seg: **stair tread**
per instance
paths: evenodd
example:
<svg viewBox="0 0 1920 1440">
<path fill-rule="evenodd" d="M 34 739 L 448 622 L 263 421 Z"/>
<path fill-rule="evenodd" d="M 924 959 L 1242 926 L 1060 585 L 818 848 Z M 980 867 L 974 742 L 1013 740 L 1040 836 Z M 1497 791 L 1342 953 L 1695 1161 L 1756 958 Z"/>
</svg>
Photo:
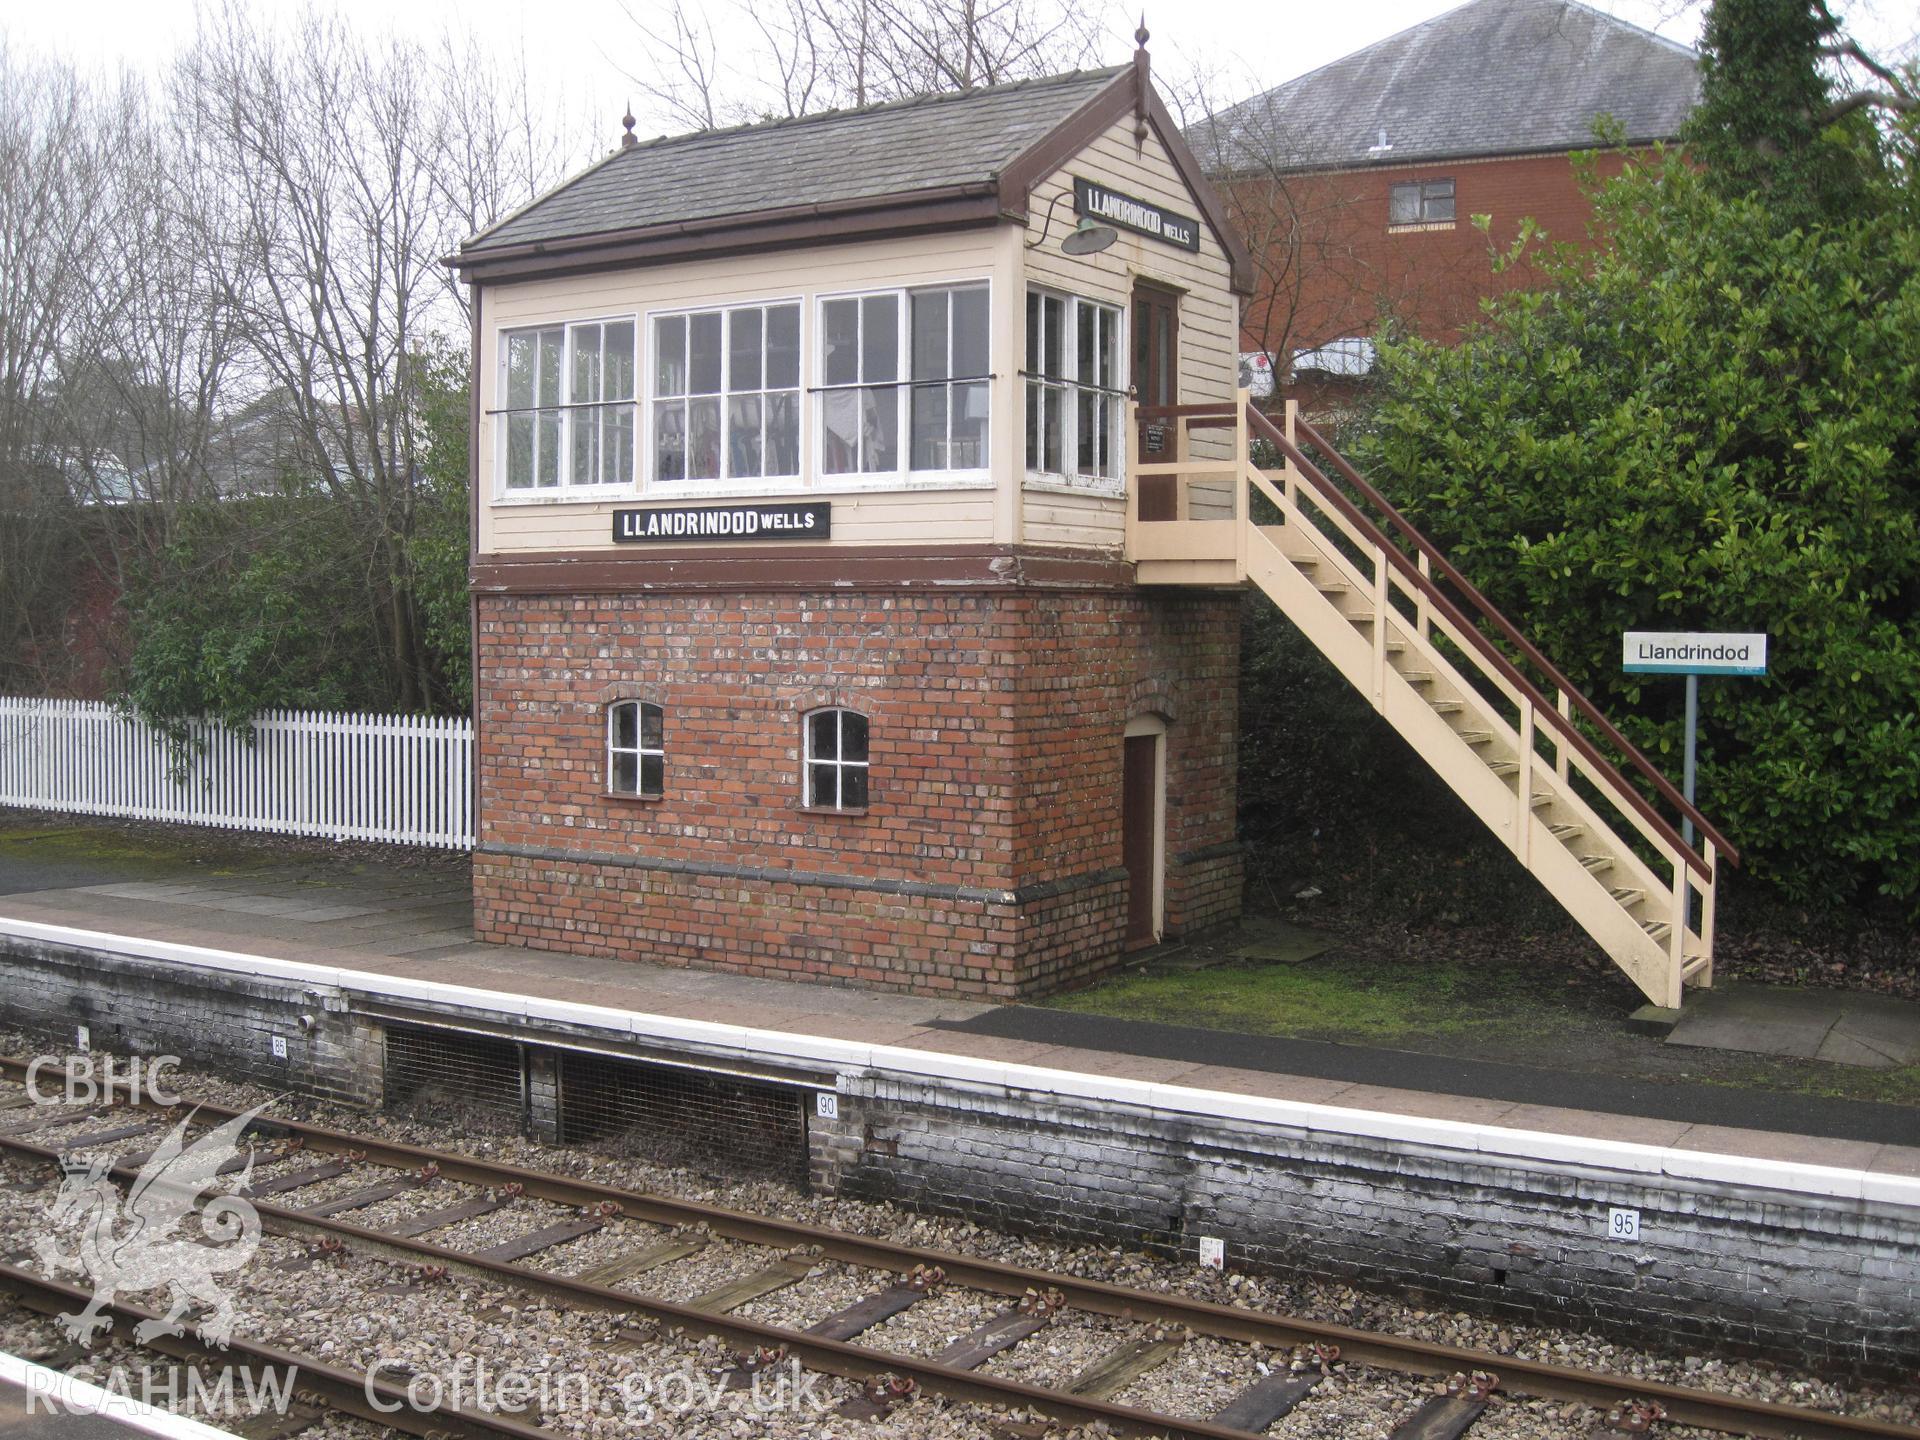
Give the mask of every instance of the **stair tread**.
<svg viewBox="0 0 1920 1440">
<path fill-rule="evenodd" d="M 1565 841 L 1575 838 L 1584 833 L 1585 829 L 1583 825 L 1572 823 L 1557 823 L 1549 827 L 1550 832 L 1555 838 Z"/>
<path fill-rule="evenodd" d="M 1599 854 L 1577 856 L 1579 863 L 1592 874 L 1612 867 L 1614 862 L 1611 856 Z"/>
</svg>

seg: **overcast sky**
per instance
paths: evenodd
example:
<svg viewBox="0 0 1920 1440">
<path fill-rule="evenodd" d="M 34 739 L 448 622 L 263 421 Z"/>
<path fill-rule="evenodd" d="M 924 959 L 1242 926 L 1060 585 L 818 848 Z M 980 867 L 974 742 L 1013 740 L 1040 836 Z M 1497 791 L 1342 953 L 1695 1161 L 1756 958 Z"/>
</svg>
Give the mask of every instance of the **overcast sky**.
<svg viewBox="0 0 1920 1440">
<path fill-rule="evenodd" d="M 644 69 L 647 55 L 631 13 L 649 21 L 663 7 L 650 0 L 506 0 L 331 0 L 338 9 L 375 34 L 393 26 L 428 38 L 447 26 L 474 26 L 506 52 L 524 48 L 537 88 L 562 91 L 575 117 L 592 117 L 592 128 L 605 144 L 617 139 L 622 108 L 635 87 L 627 75 Z M 1195 66 L 1212 74 L 1211 93 L 1230 100 L 1257 92 L 1452 8 L 1459 0 L 1185 0 L 1177 5 L 1148 0 L 1146 18 L 1158 67 L 1174 75 Z M 144 67 L 162 64 L 194 30 L 195 0 L 88 0 L 83 6 L 38 0 L 0 0 L 0 29 L 14 45 L 36 52 L 57 51 L 84 63 Z M 1703 6 L 1683 0 L 1594 0 L 1597 8 L 1686 44 L 1696 40 Z M 1917 27 L 1914 6 L 1895 0 L 1855 0 L 1847 7 L 1862 35 L 1884 50 L 1911 44 Z M 1108 62 L 1117 62 L 1130 53 L 1139 0 L 1115 0 Z M 252 0 L 262 14 L 292 10 L 283 0 Z M 642 112 L 642 134 L 659 133 L 665 122 Z"/>
</svg>

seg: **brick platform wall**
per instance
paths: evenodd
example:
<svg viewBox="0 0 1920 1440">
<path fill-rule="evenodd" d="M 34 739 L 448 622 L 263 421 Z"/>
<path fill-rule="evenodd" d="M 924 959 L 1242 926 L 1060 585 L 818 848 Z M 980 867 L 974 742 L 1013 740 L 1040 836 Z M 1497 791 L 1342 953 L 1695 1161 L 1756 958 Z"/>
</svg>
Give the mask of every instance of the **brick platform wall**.
<svg viewBox="0 0 1920 1440">
<path fill-rule="evenodd" d="M 811 1179 L 815 1190 L 1018 1231 L 1196 1259 L 1200 1236 L 1225 1239 L 1227 1269 L 1338 1280 L 1377 1293 L 1420 1296 L 1447 1310 L 1595 1331 L 1656 1348 L 1754 1355 L 1831 1373 L 1906 1379 L 1920 1363 L 1920 1333 L 1912 1324 L 1912 1298 L 1920 1277 L 1920 1235 L 1904 1207 L 1336 1133 L 1084 1103 L 1007 1089 L 870 1074 L 842 1079 L 835 1120 L 810 1119 Z M 1612 1207 L 1640 1211 L 1640 1239 L 1621 1243 L 1608 1233 Z"/>
<path fill-rule="evenodd" d="M 483 937 L 542 947 L 887 987 L 1016 998 L 1087 980 L 1117 959 L 1126 918 L 1119 817 L 1123 729 L 1131 718 L 1155 713 L 1167 720 L 1166 932 L 1183 935 L 1238 914 L 1240 856 L 1233 842 L 1239 598 L 1229 594 L 1003 589 L 999 591 L 481 596 L 479 639 L 480 838 L 475 857 L 476 928 Z M 834 704 L 870 717 L 872 804 L 861 815 L 810 810 L 801 803 L 801 720 L 807 711 Z M 626 697 L 665 707 L 666 795 L 656 802 L 606 797 L 602 707 Z"/>
</svg>

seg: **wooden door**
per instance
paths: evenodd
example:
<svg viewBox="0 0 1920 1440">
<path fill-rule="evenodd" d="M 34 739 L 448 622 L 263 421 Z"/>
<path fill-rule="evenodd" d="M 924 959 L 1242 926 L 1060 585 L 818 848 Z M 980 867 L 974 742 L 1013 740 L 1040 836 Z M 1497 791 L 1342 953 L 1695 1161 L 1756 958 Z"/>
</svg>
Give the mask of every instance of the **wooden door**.
<svg viewBox="0 0 1920 1440">
<path fill-rule="evenodd" d="M 1158 735 L 1126 736 L 1124 743 L 1122 815 L 1123 865 L 1127 875 L 1128 908 L 1125 947 L 1130 950 L 1152 945 L 1157 940 L 1155 907 L 1158 849 L 1157 801 Z"/>
<path fill-rule="evenodd" d="M 1135 285 L 1132 308 L 1133 360 L 1132 377 L 1138 403 L 1143 407 L 1170 406 L 1179 404 L 1177 297 L 1171 292 L 1142 284 Z M 1135 438 L 1137 461 L 1144 463 L 1175 460 L 1178 426 L 1172 419 L 1144 419 Z M 1177 486 L 1173 476 L 1140 477 L 1139 517 L 1140 521 L 1177 519 Z"/>
</svg>

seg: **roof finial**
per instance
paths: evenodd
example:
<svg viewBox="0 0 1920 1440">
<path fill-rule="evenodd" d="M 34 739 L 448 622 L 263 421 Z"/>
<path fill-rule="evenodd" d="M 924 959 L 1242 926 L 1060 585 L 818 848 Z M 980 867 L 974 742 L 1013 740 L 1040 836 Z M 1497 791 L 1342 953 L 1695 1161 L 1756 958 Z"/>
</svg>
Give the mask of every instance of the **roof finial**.
<svg viewBox="0 0 1920 1440">
<path fill-rule="evenodd" d="M 634 132 L 637 121 L 631 110 L 631 104 L 629 98 L 622 120 L 624 131 L 620 144 L 622 148 L 632 148 L 637 146 L 638 142 Z"/>
<path fill-rule="evenodd" d="M 1150 33 L 1146 25 L 1144 10 L 1141 16 L 1140 24 L 1135 33 L 1136 45 L 1141 49 L 1145 49 L 1150 38 Z"/>
</svg>

